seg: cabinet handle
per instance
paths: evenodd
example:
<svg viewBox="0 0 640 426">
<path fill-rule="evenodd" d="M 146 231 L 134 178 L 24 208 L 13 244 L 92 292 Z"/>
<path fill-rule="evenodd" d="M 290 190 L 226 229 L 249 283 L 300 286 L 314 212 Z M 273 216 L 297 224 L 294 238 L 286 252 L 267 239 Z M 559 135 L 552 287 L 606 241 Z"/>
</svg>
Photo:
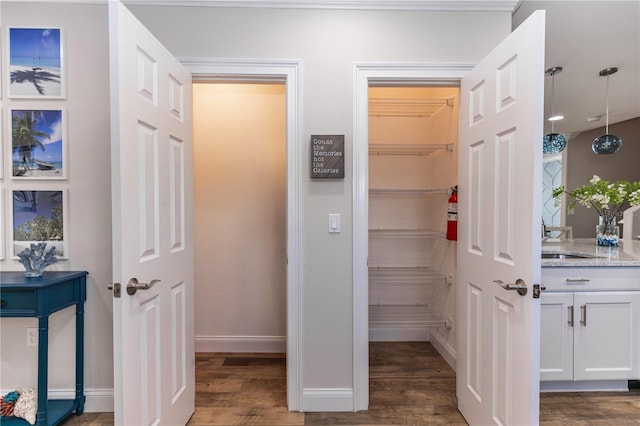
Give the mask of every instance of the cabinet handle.
<svg viewBox="0 0 640 426">
<path fill-rule="evenodd" d="M 580 308 L 581 312 L 581 316 L 580 323 L 584 326 L 588 325 L 587 324 L 586 305 L 581 305 Z"/>
<path fill-rule="evenodd" d="M 566 282 L 569 283 L 583 283 L 591 281 L 589 280 L 591 279 L 583 278 L 566 278 Z"/>
<path fill-rule="evenodd" d="M 1 299 L 0 300 L 0 307 L 4 307 L 6 303 L 5 300 Z"/>
<path fill-rule="evenodd" d="M 570 327 L 574 327 L 574 307 L 575 306 L 571 305 L 567 307 L 568 311 L 568 323 Z"/>
</svg>

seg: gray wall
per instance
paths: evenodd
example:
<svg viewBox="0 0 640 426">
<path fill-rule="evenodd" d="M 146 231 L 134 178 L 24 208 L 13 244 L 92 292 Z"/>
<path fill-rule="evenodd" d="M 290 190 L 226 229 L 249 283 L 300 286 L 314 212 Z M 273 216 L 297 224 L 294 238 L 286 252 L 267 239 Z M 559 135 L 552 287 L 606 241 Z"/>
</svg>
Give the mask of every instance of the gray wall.
<svg viewBox="0 0 640 426">
<path fill-rule="evenodd" d="M 635 181 L 640 180 L 640 117 L 631 120 L 609 125 L 609 133 L 623 137 L 623 146 L 618 153 L 611 155 L 597 155 L 593 153 L 591 146 L 594 139 L 606 133 L 604 127 L 582 133 L 568 142 L 566 163 L 567 171 L 567 189 L 572 190 L 587 183 L 593 175 L 597 175 L 603 179 L 610 181 L 623 180 Z M 595 227 L 598 221 L 596 210 L 577 205 L 574 215 L 567 215 L 566 225 L 573 226 L 574 238 L 595 238 Z"/>
<path fill-rule="evenodd" d="M 86 410 L 111 410 L 113 405 L 112 302 L 106 287 L 112 277 L 111 238 L 110 148 L 108 28 L 107 5 L 76 5 L 25 3 L 2 1 L 0 5 L 2 33 L 2 130 L 4 173 L 2 184 L 5 198 L 0 215 L 0 226 L 4 226 L 4 235 L 10 237 L 12 229 L 9 219 L 11 206 L 10 192 L 15 189 L 64 190 L 68 192 L 68 228 L 63 231 L 69 245 L 69 258 L 48 267 L 59 270 L 84 270 L 89 271 L 85 309 L 85 384 L 89 395 Z M 7 27 L 21 27 L 36 28 L 62 27 L 63 31 L 63 57 L 66 68 L 67 95 L 65 99 L 10 99 L 8 83 L 9 67 L 5 56 Z M 11 178 L 10 118 L 12 109 L 62 109 L 67 111 L 68 179 L 60 181 L 18 181 Z M 21 387 L 36 387 L 37 348 L 25 346 L 27 327 L 37 326 L 37 319 L 1 318 L 0 389 L 6 391 Z M 74 377 L 75 313 L 73 309 L 67 309 L 50 316 L 50 388 L 74 394 Z M 25 270 L 11 255 L 10 242 L 8 237 L 0 243 L 5 245 L 6 258 L 0 262 L 0 270 Z"/>
<path fill-rule="evenodd" d="M 346 175 L 345 179 L 314 181 L 308 178 L 308 164 L 303 165 L 303 253 L 302 360 L 304 389 L 348 390 L 353 388 L 352 188 L 352 155 L 354 62 L 397 63 L 477 62 L 511 31 L 511 13 L 498 11 L 458 12 L 308 10 L 134 6 L 131 11 L 177 56 L 274 60 L 293 59 L 302 61 L 302 145 L 305 158 L 309 158 L 309 135 L 314 134 L 345 134 Z M 87 339 L 86 384 L 94 395 L 112 387 L 111 300 L 104 286 L 111 278 L 108 55 L 106 5 L 85 5 L 25 3 L 2 1 L 2 26 L 60 26 L 65 28 L 69 92 L 66 100 L 47 102 L 69 108 L 70 179 L 60 185 L 69 189 L 71 258 L 58 268 L 90 270 L 91 275 L 87 309 Z M 25 324 L 19 321 L 6 323 L 3 318 L 2 343 L 2 389 L 25 384 L 24 377 L 35 378 L 34 351 L 25 351 Z M 329 236 L 327 231 L 327 213 L 341 213 L 342 234 Z M 73 343 L 72 333 L 65 333 L 52 346 L 65 348 Z M 7 112 L 13 101 L 6 99 L 7 88 L 3 87 L 3 117 L 6 123 Z M 2 269 L 20 269 L 14 260 L 2 261 Z M 6 149 L 3 187 L 14 185 L 6 176 Z M 70 318 L 64 317 L 65 326 L 69 328 Z M 5 140 L 8 131 L 6 125 L 2 127 Z M 53 386 L 66 386 L 52 379 Z M 3 59 L 3 77 L 8 66 Z"/>
</svg>

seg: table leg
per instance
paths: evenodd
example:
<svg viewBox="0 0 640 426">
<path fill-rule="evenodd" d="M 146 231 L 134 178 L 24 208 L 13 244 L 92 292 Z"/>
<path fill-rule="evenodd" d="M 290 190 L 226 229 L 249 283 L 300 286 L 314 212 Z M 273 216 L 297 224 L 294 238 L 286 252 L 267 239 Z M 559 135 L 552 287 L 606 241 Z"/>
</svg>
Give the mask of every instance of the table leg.
<svg viewBox="0 0 640 426">
<path fill-rule="evenodd" d="M 37 398 L 38 402 L 36 422 L 37 425 L 48 425 L 47 413 L 48 383 L 48 316 L 44 315 L 38 317 L 38 379 Z"/>
<path fill-rule="evenodd" d="M 75 397 L 76 415 L 82 414 L 84 409 L 85 399 L 83 386 L 84 358 L 84 317 L 83 319 L 84 311 L 84 301 L 82 300 L 76 304 L 76 382 Z"/>
</svg>

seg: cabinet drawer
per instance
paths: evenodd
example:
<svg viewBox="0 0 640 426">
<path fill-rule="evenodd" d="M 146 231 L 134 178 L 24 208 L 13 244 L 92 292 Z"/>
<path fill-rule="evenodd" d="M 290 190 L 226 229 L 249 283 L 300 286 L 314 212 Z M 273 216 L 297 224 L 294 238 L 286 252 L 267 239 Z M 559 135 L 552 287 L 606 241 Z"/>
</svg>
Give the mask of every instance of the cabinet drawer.
<svg viewBox="0 0 640 426">
<path fill-rule="evenodd" d="M 546 286 L 547 291 L 607 291 L 640 290 L 640 268 L 634 267 L 548 267 L 541 270 L 542 283 Z"/>
<path fill-rule="evenodd" d="M 18 290 L 3 290 L 0 294 L 1 303 L 0 312 L 0 316 L 23 316 L 34 315 L 36 311 L 36 297 L 35 290 L 30 291 Z"/>
</svg>

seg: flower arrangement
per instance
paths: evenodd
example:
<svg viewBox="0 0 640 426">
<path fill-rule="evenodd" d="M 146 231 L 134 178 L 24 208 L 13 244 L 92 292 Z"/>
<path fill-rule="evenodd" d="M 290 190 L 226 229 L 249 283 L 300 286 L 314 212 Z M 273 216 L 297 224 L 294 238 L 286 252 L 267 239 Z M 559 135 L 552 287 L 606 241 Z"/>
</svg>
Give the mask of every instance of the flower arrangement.
<svg viewBox="0 0 640 426">
<path fill-rule="evenodd" d="M 566 191 L 564 186 L 554 188 L 552 194 L 554 198 L 558 199 L 562 194 L 566 194 L 571 200 L 568 206 L 569 210 L 575 209 L 576 202 L 588 208 L 593 207 L 597 212 L 602 222 L 605 227 L 610 227 L 615 224 L 615 220 L 616 216 L 626 201 L 631 206 L 640 205 L 640 181 L 632 182 L 622 180 L 611 183 L 602 179 L 595 174 L 586 184 L 571 191 Z"/>
</svg>

